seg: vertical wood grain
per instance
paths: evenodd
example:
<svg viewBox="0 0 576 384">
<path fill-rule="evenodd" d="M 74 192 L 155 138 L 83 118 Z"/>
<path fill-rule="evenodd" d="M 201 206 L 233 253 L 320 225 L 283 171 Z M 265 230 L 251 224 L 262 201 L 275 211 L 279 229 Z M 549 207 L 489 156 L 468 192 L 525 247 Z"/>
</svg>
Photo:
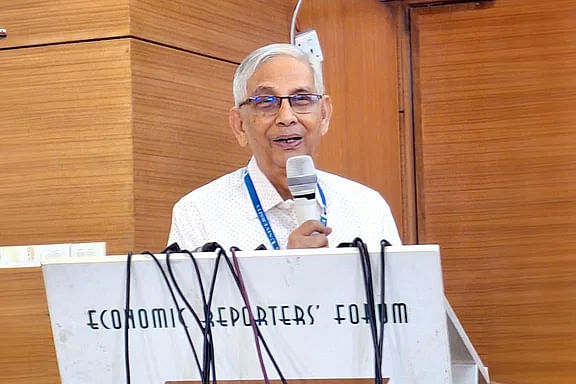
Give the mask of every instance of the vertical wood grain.
<svg viewBox="0 0 576 384">
<path fill-rule="evenodd" d="M 308 0 L 303 3 L 299 19 L 302 29 L 317 29 L 324 56 L 324 70 L 326 91 L 333 99 L 334 113 L 330 130 L 324 138 L 318 156 L 318 165 L 329 171 L 358 181 L 379 191 L 389 203 L 399 228 L 403 229 L 403 221 L 399 121 L 399 108 L 396 23 L 394 13 L 390 7 L 375 1 L 353 0 Z"/>
<path fill-rule="evenodd" d="M 417 208 L 416 167 L 415 163 L 416 159 L 415 153 L 416 149 L 414 131 L 414 108 L 412 82 L 412 56 L 410 36 L 409 31 L 410 15 L 406 6 L 394 3 L 389 6 L 393 12 L 397 34 L 398 89 L 399 95 L 399 120 L 400 154 L 402 197 L 403 244 L 417 244 L 417 218 L 418 212 Z"/>
<path fill-rule="evenodd" d="M 172 207 L 177 200 L 192 190 L 246 164 L 250 154 L 238 145 L 228 124 L 228 112 L 233 104 L 231 84 L 236 65 L 138 41 L 133 41 L 132 62 L 133 92 L 135 201 L 136 248 L 159 251 L 165 247 L 170 227 Z"/>
<path fill-rule="evenodd" d="M 442 247 L 447 294 L 487 364 L 494 380 L 520 384 L 543 383 L 568 384 L 576 381 L 576 278 L 576 139 L 576 32 L 576 4 L 571 1 L 528 2 L 517 0 L 499 0 L 490 8 L 474 10 L 451 7 L 415 11 L 412 19 L 416 34 L 420 124 L 417 131 L 420 139 L 420 207 L 424 209 L 419 224 L 421 242 L 439 243 Z"/>
<path fill-rule="evenodd" d="M 0 52 L 0 151 L 0 242 L 0 246 L 97 241 L 107 241 L 109 253 L 123 253 L 133 248 L 132 146 L 129 42 L 125 40 L 9 50 Z"/>
</svg>

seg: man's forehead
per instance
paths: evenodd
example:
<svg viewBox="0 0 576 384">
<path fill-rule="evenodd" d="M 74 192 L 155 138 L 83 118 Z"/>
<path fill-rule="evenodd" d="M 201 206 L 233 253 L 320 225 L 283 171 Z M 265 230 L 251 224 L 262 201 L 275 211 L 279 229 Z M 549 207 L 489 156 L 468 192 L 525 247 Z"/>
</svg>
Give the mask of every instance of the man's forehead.
<svg viewBox="0 0 576 384">
<path fill-rule="evenodd" d="M 309 92 L 315 91 L 313 71 L 308 64 L 289 56 L 278 56 L 266 61 L 260 65 L 249 79 L 247 83 L 247 89 L 248 93 L 253 94 L 265 92 L 282 92 L 280 93 L 304 91 Z"/>
<path fill-rule="evenodd" d="M 264 83 L 256 86 L 250 93 L 254 95 L 261 95 L 265 94 L 274 95 L 279 92 L 287 92 L 290 94 L 305 92 L 310 93 L 314 91 L 314 86 L 307 84 L 295 85 L 287 87 L 274 84 L 268 84 Z"/>
</svg>

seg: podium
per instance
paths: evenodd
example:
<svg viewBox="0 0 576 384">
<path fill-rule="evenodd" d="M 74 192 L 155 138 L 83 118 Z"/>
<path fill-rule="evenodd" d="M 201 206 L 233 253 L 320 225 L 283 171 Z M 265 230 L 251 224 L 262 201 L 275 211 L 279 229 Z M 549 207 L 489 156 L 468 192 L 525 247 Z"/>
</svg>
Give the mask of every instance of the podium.
<svg viewBox="0 0 576 384">
<path fill-rule="evenodd" d="M 123 327 L 128 326 L 132 382 L 142 384 L 199 382 L 200 377 L 179 313 L 187 325 L 192 340 L 200 347 L 203 336 L 184 304 L 174 302 L 158 266 L 148 255 L 134 255 L 131 268 L 130 308 L 125 312 L 127 267 L 125 255 L 48 262 L 42 265 L 54 339 L 62 383 L 125 383 Z M 371 383 L 374 376 L 373 347 L 369 329 L 361 261 L 356 248 L 237 252 L 238 260 L 256 322 L 283 374 L 290 383 Z M 444 296 L 439 249 L 433 245 L 419 246 L 387 247 L 385 255 L 385 305 L 377 307 L 385 320 L 383 352 L 383 381 L 392 384 L 464 384 L 489 383 L 488 373 Z M 218 381 L 244 383 L 263 381 L 247 310 L 226 262 L 219 262 L 210 317 L 213 332 L 215 363 Z M 202 302 L 193 264 L 189 256 L 171 254 L 170 264 L 177 282 L 193 309 L 202 314 Z M 206 291 L 215 269 L 215 253 L 195 254 Z M 377 304 L 379 302 L 380 250 L 370 251 Z M 275 381 L 279 378 L 269 359 L 264 355 L 268 375 Z M 166 256 L 158 255 L 161 267 L 166 268 Z"/>
</svg>

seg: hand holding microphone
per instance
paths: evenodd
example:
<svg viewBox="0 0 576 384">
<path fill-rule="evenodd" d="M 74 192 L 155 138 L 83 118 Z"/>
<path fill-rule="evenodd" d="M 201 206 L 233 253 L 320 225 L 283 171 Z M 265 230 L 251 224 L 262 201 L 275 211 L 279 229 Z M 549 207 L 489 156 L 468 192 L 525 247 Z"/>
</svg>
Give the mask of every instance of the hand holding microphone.
<svg viewBox="0 0 576 384">
<path fill-rule="evenodd" d="M 289 236 L 287 248 L 290 249 L 318 248 L 327 247 L 329 245 L 327 236 L 332 232 L 332 228 L 324 226 L 320 221 L 314 220 L 308 220 L 293 231 Z"/>
<path fill-rule="evenodd" d="M 321 209 L 316 200 L 316 194 L 317 178 L 313 161 L 311 157 L 307 155 L 297 156 L 288 159 L 286 167 L 287 177 L 287 183 L 294 200 L 295 209 L 299 227 L 292 232 L 288 240 L 288 248 L 313 248 L 328 247 L 328 242 L 327 236 L 331 233 L 332 229 L 323 225 L 320 221 L 321 215 Z"/>
</svg>

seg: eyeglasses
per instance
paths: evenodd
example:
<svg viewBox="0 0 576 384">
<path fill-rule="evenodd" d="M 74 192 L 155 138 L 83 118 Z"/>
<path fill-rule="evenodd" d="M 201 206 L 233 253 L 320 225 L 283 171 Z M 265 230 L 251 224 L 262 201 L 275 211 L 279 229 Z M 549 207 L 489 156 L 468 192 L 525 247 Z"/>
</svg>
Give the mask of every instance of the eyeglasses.
<svg viewBox="0 0 576 384">
<path fill-rule="evenodd" d="M 283 99 L 287 99 L 294 113 L 301 114 L 305 114 L 313 112 L 318 102 L 322 97 L 322 95 L 314 94 L 294 94 L 296 95 L 282 96 L 274 96 L 270 95 L 249 97 L 238 106 L 241 107 L 249 103 L 257 112 L 264 114 L 276 114 L 280 110 Z"/>
</svg>

